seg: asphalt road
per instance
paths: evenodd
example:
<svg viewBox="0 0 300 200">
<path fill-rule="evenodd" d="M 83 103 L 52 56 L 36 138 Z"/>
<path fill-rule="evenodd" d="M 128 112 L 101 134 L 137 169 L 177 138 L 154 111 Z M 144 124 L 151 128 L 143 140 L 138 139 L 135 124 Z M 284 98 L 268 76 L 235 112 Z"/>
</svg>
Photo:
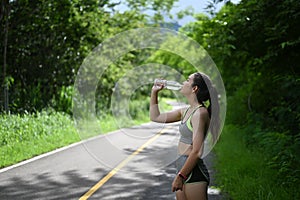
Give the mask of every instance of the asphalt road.
<svg viewBox="0 0 300 200">
<path fill-rule="evenodd" d="M 176 149 L 179 137 L 178 128 L 178 124 L 174 123 L 167 126 L 154 123 L 149 123 L 141 126 L 118 130 L 110 134 L 99 136 L 41 156 L 12 167 L 0 170 L 0 200 L 16 200 L 21 199 L 28 200 L 39 199 L 43 200 L 80 199 L 95 199 L 108 200 L 117 199 L 132 200 L 175 199 L 175 194 L 171 192 L 171 184 L 176 171 L 174 164 L 177 154 Z M 220 195 L 210 195 L 210 199 L 221 199 Z M 210 169 L 212 166 L 212 161 L 208 156 L 207 163 Z"/>
</svg>

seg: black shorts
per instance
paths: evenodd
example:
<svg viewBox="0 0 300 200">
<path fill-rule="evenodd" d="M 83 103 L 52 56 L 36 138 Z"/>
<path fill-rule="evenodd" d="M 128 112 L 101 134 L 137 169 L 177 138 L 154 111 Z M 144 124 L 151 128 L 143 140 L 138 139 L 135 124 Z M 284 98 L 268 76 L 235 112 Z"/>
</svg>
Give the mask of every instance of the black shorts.
<svg viewBox="0 0 300 200">
<path fill-rule="evenodd" d="M 187 177 L 188 177 L 187 180 L 185 180 L 184 184 L 189 183 L 206 182 L 208 185 L 210 180 L 208 171 L 202 159 L 199 158 L 199 159 L 196 166 L 194 167 L 192 171 Z M 183 155 L 181 155 L 176 161 L 177 174 L 180 171 L 186 161 L 188 157 L 189 156 Z"/>
</svg>

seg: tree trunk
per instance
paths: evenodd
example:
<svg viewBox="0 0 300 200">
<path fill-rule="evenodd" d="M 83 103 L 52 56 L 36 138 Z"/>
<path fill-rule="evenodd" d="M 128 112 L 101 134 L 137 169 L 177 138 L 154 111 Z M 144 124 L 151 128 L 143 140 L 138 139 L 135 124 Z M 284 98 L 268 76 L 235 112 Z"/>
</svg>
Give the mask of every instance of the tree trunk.
<svg viewBox="0 0 300 200">
<path fill-rule="evenodd" d="M 9 5 L 9 1 L 7 0 L 2 0 L 1 5 L 1 11 L 0 22 L 3 18 L 5 20 L 4 35 L 4 40 L 3 62 L 3 85 L 2 83 L 3 89 L 3 94 L 4 110 L 7 114 L 9 111 L 9 105 L 8 88 L 8 84 L 6 79 L 7 63 L 7 52 L 8 34 L 8 21 L 10 10 Z"/>
</svg>

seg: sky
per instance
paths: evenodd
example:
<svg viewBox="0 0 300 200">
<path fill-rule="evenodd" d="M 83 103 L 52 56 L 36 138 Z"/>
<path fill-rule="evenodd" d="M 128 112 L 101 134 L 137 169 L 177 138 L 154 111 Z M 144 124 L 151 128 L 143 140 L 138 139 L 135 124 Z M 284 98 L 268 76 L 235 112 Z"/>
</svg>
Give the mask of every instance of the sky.
<svg viewBox="0 0 300 200">
<path fill-rule="evenodd" d="M 171 13 L 175 15 L 177 12 L 186 8 L 191 7 L 193 8 L 195 13 L 207 13 L 205 9 L 207 6 L 209 1 L 207 0 L 179 0 L 179 1 L 175 3 L 173 8 L 171 11 Z M 189 16 L 177 21 L 181 25 L 183 25 L 192 21 L 194 21 L 194 18 L 191 16 Z M 224 4 L 223 2 L 216 5 L 216 11 L 219 11 Z M 240 0 L 231 0 L 232 3 L 236 3 L 235 4 L 240 2 Z"/>
<path fill-rule="evenodd" d="M 206 13 L 205 8 L 207 7 L 209 0 L 178 0 L 174 5 L 172 11 L 171 9 L 171 14 L 174 15 L 175 18 L 176 16 L 175 14 L 181 10 L 191 7 L 193 8 L 195 13 Z M 184 25 L 190 22 L 194 21 L 194 18 L 190 16 L 187 16 L 182 19 L 178 20 L 174 20 L 177 21 L 180 25 Z M 121 11 L 128 9 L 125 5 L 120 5 L 116 8 L 119 9 Z M 218 12 L 218 10 L 225 4 L 223 3 L 219 3 L 216 8 Z M 240 2 L 240 0 L 231 0 L 231 2 L 236 4 Z M 117 2 L 119 1 L 117 0 L 116 0 Z"/>
</svg>

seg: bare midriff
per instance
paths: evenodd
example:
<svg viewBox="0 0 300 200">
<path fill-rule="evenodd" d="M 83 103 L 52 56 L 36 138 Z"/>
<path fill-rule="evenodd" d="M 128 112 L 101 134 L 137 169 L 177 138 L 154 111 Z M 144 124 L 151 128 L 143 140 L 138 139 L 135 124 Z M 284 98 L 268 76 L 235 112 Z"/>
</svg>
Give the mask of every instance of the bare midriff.
<svg viewBox="0 0 300 200">
<path fill-rule="evenodd" d="M 192 150 L 192 146 L 191 144 L 187 144 L 182 142 L 179 142 L 178 147 L 178 154 L 181 155 L 189 155 Z"/>
</svg>

